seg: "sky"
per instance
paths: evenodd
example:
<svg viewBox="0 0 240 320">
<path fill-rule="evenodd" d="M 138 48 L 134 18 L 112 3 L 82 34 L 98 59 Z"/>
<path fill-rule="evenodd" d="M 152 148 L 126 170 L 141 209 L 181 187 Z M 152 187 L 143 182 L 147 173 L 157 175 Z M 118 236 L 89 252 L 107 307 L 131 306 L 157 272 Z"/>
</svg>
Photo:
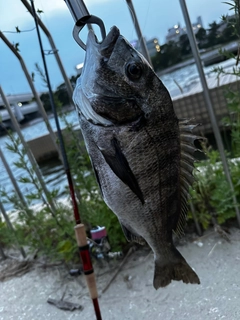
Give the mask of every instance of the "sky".
<svg viewBox="0 0 240 320">
<path fill-rule="evenodd" d="M 34 28 L 34 20 L 20 0 L 0 0 L 0 29 L 11 43 L 19 43 L 20 54 L 24 60 L 30 74 L 35 72 L 35 86 L 38 92 L 47 91 L 39 74 L 36 70 L 36 63 L 43 69 L 36 31 Z M 75 66 L 84 61 L 85 52 L 75 41 L 72 36 L 74 21 L 64 0 L 34 0 L 35 8 L 42 10 L 41 19 L 50 32 L 52 36 L 67 74 L 70 77 L 77 74 Z M 143 35 L 147 40 L 155 37 L 158 38 L 160 44 L 164 44 L 166 34 L 168 29 L 179 23 L 183 26 L 185 25 L 179 2 L 179 0 L 132 0 L 139 22 Z M 90 14 L 98 16 L 102 19 L 108 32 L 114 24 L 119 28 L 122 35 L 131 41 L 137 38 L 126 1 L 124 0 L 84 0 Z M 8 48 L 0 38 L 0 84 L 5 94 L 14 94 L 31 92 L 30 88 L 22 70 L 19 62 L 12 52 Z M 191 20 L 194 24 L 198 15 L 202 17 L 203 25 L 206 29 L 209 23 L 215 21 L 219 22 L 222 15 L 229 13 L 229 6 L 223 3 L 223 0 L 186 0 Z M 52 87 L 54 89 L 63 82 L 63 78 L 57 66 L 56 61 L 53 55 L 47 55 L 46 58 Z M 41 32 L 44 49 L 46 50 L 50 49 L 50 45 L 44 34 Z M 81 34 L 82 40 L 86 39 L 87 31 L 85 27 Z M 16 27 L 25 32 L 14 33 Z"/>
</svg>

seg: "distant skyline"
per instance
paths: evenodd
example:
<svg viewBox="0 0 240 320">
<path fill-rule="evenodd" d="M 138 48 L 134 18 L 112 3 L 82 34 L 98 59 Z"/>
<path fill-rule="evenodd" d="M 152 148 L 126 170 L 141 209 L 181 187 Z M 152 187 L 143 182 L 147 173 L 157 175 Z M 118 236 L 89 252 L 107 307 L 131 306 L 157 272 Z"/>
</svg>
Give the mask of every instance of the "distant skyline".
<svg viewBox="0 0 240 320">
<path fill-rule="evenodd" d="M 14 32 L 17 25 L 21 31 L 29 30 L 34 28 L 34 21 L 20 0 L 0 1 L 0 29 L 11 43 L 19 43 L 20 52 L 25 62 L 30 73 L 35 72 L 35 86 L 38 91 L 47 91 L 44 86 L 40 77 L 36 72 L 35 63 L 37 63 L 42 67 L 40 52 L 35 29 L 29 32 L 11 33 L 4 31 L 10 31 Z M 51 1 L 49 0 L 34 0 L 35 7 L 44 11 L 41 15 L 42 20 L 51 33 L 57 47 L 64 66 L 69 77 L 76 74 L 75 66 L 84 61 L 85 52 L 77 45 L 72 36 L 72 31 L 74 24 L 73 19 L 64 1 L 60 0 Z M 133 0 L 133 4 L 135 8 L 143 35 L 147 40 L 155 37 L 159 39 L 159 43 L 163 45 L 168 30 L 179 22 L 183 27 L 185 25 L 178 0 L 172 0 L 167 2 L 162 0 L 151 0 L 147 1 Z M 108 33 L 112 25 L 116 25 L 124 36 L 130 41 L 137 38 L 128 8 L 125 0 L 86 0 L 85 3 L 90 13 L 99 16 L 104 22 Z M 6 94 L 13 94 L 31 92 L 30 87 L 25 79 L 20 65 L 18 61 L 0 38 L 0 83 L 3 89 Z M 192 22 L 196 21 L 197 16 L 201 16 L 203 21 L 203 25 L 206 29 L 209 23 L 215 21 L 219 22 L 221 15 L 229 13 L 229 6 L 218 0 L 186 0 Z M 57 67 L 54 56 L 48 55 L 47 60 L 53 90 L 64 81 Z M 46 50 L 50 49 L 50 45 L 44 35 L 42 35 L 43 43 Z M 85 40 L 87 32 L 83 31 L 81 35 Z"/>
</svg>

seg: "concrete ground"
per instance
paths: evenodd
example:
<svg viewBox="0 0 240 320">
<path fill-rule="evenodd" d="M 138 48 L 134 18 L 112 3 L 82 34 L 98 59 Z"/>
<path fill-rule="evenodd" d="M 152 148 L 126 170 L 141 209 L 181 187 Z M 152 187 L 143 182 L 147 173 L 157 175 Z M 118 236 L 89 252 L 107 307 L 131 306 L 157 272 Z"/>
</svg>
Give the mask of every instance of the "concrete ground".
<svg viewBox="0 0 240 320">
<path fill-rule="evenodd" d="M 217 319 L 240 320 L 240 230 L 231 228 L 231 243 L 227 242 L 214 232 L 209 232 L 197 241 L 191 241 L 178 248 L 188 262 L 192 266 L 199 276 L 201 281 L 201 285 L 187 285 L 180 282 L 173 282 L 167 287 L 156 291 L 152 286 L 153 272 L 153 255 L 146 249 L 138 251 L 132 254 L 113 283 L 105 293 L 101 293 L 114 272 L 114 268 L 107 266 L 103 268 L 96 267 L 98 288 L 100 296 L 99 300 L 103 320 L 153 320 L 157 319 L 172 320 L 200 320 L 204 319 L 213 320 Z M 65 270 L 54 268 L 43 270 L 38 267 L 21 277 L 16 277 L 0 283 L 0 320 L 40 320 L 44 319 L 59 320 L 81 319 L 88 320 L 96 319 L 94 313 L 91 301 L 88 296 L 83 277 L 70 278 Z M 65 311 L 58 309 L 54 306 L 47 303 L 47 298 L 60 299 L 65 292 L 64 299 L 73 302 L 79 303 L 83 306 L 83 310 Z"/>
</svg>

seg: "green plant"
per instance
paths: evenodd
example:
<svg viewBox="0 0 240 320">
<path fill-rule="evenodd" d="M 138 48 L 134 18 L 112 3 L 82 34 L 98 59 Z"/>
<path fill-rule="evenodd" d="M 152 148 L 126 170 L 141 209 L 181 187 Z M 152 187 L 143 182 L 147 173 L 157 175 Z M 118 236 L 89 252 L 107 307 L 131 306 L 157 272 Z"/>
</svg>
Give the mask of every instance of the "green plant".
<svg viewBox="0 0 240 320">
<path fill-rule="evenodd" d="M 211 225 L 218 223 L 219 224 L 225 223 L 228 219 L 235 218 L 235 210 L 232 198 L 232 194 L 225 176 L 219 152 L 215 150 L 203 143 L 202 146 L 208 160 L 199 162 L 196 166 L 197 170 L 196 174 L 196 182 L 194 183 L 194 187 L 191 192 L 192 201 L 196 211 L 199 223 L 206 229 Z M 234 163 L 229 159 L 229 167 L 233 177 L 236 173 L 236 168 Z M 237 186 L 240 182 L 235 178 L 233 183 L 237 194 Z M 240 166 L 238 166 L 238 177 L 240 174 Z"/>
<path fill-rule="evenodd" d="M 191 193 L 193 203 L 195 207 L 197 215 L 199 221 L 205 229 L 211 224 L 222 224 L 228 220 L 235 217 L 235 209 L 232 198 L 233 194 L 231 192 L 225 176 L 218 152 L 203 144 L 203 149 L 207 157 L 206 161 L 200 163 L 197 167 L 200 171 L 197 175 L 197 180 Z M 224 118 L 222 121 L 225 126 L 231 130 L 231 139 L 232 145 L 231 156 L 235 158 L 240 156 L 240 93 L 239 80 L 235 83 L 225 86 L 225 95 L 229 112 L 229 117 Z M 224 55 L 227 58 L 233 58 L 236 62 L 232 70 L 224 70 L 221 66 L 213 69 L 218 78 L 223 75 L 232 75 L 240 78 L 239 58 L 240 52 L 240 4 L 239 0 L 229 0 L 229 2 L 225 2 L 235 14 L 230 19 L 227 15 L 222 17 L 223 22 L 227 22 L 228 26 L 227 33 L 239 41 L 239 49 L 237 55 L 220 50 L 220 54 Z M 238 159 L 231 159 L 228 163 L 234 188 L 234 192 L 238 202 L 240 201 L 240 164 Z"/>
<path fill-rule="evenodd" d="M 0 190 L 1 203 L 10 203 L 14 205 L 14 210 L 15 214 L 14 225 L 15 232 L 4 224 L 0 226 L 1 228 L 1 242 L 6 245 L 14 244 L 16 237 L 18 245 L 27 247 L 30 252 L 38 250 L 38 253 L 46 256 L 51 259 L 69 260 L 74 258 L 74 252 L 77 252 L 76 242 L 73 233 L 73 223 L 71 218 L 69 206 L 58 203 L 53 207 L 48 200 L 55 201 L 58 194 L 58 190 L 53 190 L 46 195 L 43 191 L 35 172 L 35 168 L 29 163 L 27 156 L 27 152 L 21 144 L 19 138 L 13 134 L 9 134 L 11 142 L 7 144 L 7 148 L 16 155 L 18 156 L 14 164 L 17 168 L 26 173 L 17 180 L 21 185 L 29 190 L 26 196 L 26 202 L 22 202 L 14 191 L 13 193 L 6 192 L 3 186 Z M 65 247 L 65 251 L 59 244 L 60 240 L 71 243 L 71 249 Z M 39 204 L 39 208 L 35 207 Z"/>
</svg>

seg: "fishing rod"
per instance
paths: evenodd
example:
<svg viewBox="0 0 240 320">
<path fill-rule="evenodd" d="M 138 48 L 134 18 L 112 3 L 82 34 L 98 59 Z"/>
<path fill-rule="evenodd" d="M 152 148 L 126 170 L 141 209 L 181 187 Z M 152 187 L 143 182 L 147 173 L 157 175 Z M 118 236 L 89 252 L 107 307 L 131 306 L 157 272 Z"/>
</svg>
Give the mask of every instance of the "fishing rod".
<svg viewBox="0 0 240 320">
<path fill-rule="evenodd" d="M 102 320 L 101 313 L 98 301 L 98 295 L 95 277 L 90 255 L 84 223 L 81 223 L 80 211 L 79 212 L 74 189 L 73 181 L 66 153 L 63 137 L 61 130 L 55 105 L 45 57 L 38 24 L 38 19 L 34 4 L 34 0 L 30 0 L 31 2 L 32 11 L 35 22 L 38 39 L 47 82 L 52 110 L 54 115 L 62 158 L 65 172 L 67 177 L 73 208 L 76 225 L 74 228 L 80 255 L 82 261 L 83 269 L 91 298 L 93 303 L 95 314 L 97 320 Z M 81 40 L 78 35 L 82 28 L 88 23 L 94 23 L 100 26 L 101 31 L 103 38 L 106 36 L 105 29 L 102 21 L 97 17 L 89 15 L 86 7 L 82 1 L 67 1 L 65 0 L 76 22 L 74 29 L 74 37 L 81 47 L 86 50 L 86 46 Z"/>
</svg>

